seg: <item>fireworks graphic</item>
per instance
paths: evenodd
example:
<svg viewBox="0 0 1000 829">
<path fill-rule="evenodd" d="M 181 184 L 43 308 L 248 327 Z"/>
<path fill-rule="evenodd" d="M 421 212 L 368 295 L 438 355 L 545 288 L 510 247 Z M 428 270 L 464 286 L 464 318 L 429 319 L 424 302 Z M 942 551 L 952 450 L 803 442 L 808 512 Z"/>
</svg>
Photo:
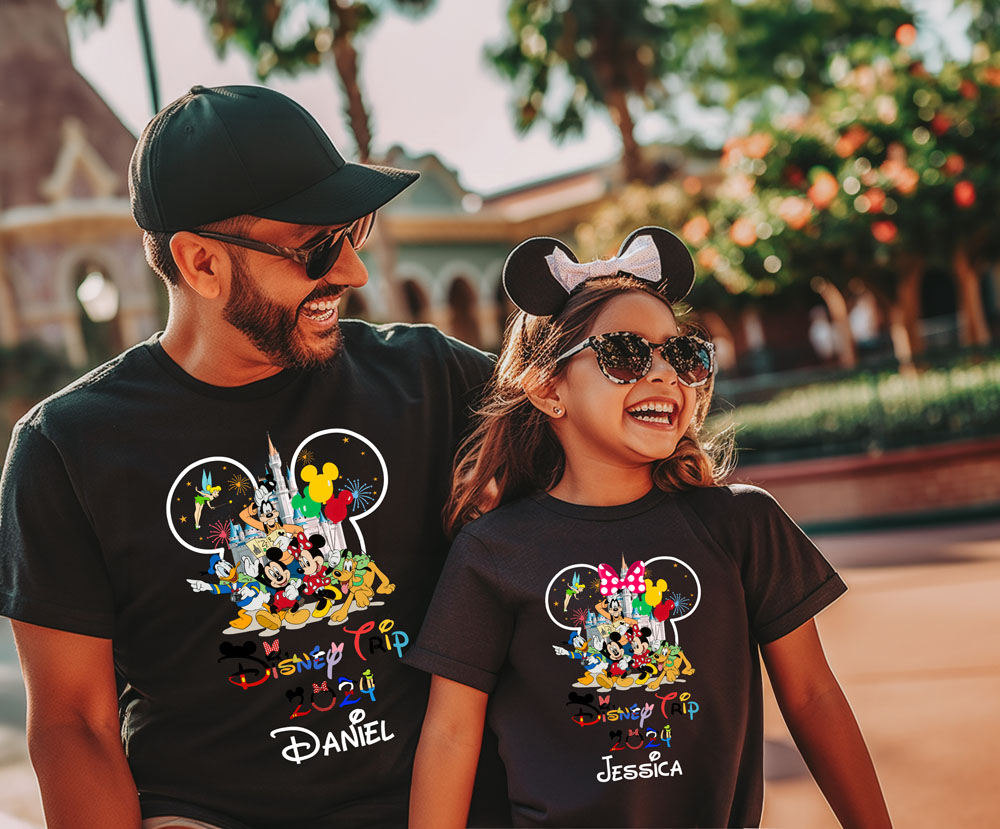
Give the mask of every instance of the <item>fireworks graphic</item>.
<svg viewBox="0 0 1000 829">
<path fill-rule="evenodd" d="M 219 520 L 209 526 L 208 540 L 215 543 L 220 546 L 227 546 L 231 529 L 231 523 L 227 520 Z"/>
<path fill-rule="evenodd" d="M 601 586 L 599 578 L 596 578 L 591 582 L 590 587 L 595 591 L 599 591 Z"/>
<path fill-rule="evenodd" d="M 304 449 L 299 456 L 300 462 L 305 465 L 310 464 L 314 461 L 315 456 L 313 452 L 308 449 Z"/>
<path fill-rule="evenodd" d="M 687 612 L 690 608 L 690 603 L 689 598 L 679 593 L 675 592 L 670 595 L 670 599 L 674 600 L 674 606 L 671 616 L 678 616 Z"/>
<path fill-rule="evenodd" d="M 571 613 L 570 618 L 573 623 L 581 627 L 585 625 L 587 617 L 587 610 L 584 608 L 577 608 Z"/>
<path fill-rule="evenodd" d="M 228 486 L 229 490 L 241 495 L 250 493 L 250 481 L 244 474 L 238 473 L 228 480 Z"/>
<path fill-rule="evenodd" d="M 366 508 L 374 501 L 372 485 L 362 483 L 358 480 L 346 480 L 347 489 L 353 497 L 353 501 L 351 507 L 353 511 Z"/>
</svg>

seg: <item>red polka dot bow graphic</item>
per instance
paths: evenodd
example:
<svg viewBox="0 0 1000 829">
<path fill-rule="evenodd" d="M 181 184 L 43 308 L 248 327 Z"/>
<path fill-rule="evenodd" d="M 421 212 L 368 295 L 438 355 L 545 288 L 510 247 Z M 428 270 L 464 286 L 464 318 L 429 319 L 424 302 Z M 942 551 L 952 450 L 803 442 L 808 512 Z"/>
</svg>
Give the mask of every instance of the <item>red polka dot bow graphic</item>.
<svg viewBox="0 0 1000 829">
<path fill-rule="evenodd" d="M 646 588 L 644 577 L 645 563 L 640 561 L 633 564 L 624 577 L 620 578 L 614 570 L 607 564 L 598 564 L 598 570 L 600 581 L 600 592 L 602 596 L 613 595 L 621 590 L 626 589 L 635 594 L 641 594 L 645 592 Z"/>
</svg>

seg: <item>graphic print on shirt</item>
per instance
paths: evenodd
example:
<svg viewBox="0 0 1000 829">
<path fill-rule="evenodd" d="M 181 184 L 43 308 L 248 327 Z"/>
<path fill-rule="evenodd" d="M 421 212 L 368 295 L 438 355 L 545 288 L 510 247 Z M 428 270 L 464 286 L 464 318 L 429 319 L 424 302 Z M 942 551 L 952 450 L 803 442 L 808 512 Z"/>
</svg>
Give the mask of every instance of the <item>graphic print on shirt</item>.
<svg viewBox="0 0 1000 829">
<path fill-rule="evenodd" d="M 609 725 L 608 740 L 594 744 L 601 753 L 596 779 L 601 782 L 684 774 L 680 762 L 662 754 L 675 742 L 674 723 L 693 720 L 700 708 L 687 682 L 696 673 L 692 655 L 685 653 L 680 630 L 695 613 L 701 600 L 701 584 L 693 569 L 675 556 L 659 556 L 627 564 L 623 555 L 618 571 L 609 563 L 577 563 L 558 571 L 547 586 L 545 604 L 550 621 L 569 634 L 561 643 L 551 645 L 555 656 L 575 663 L 566 672 L 570 689 L 566 697 L 571 722 L 578 727 Z M 614 751 L 650 749 L 647 763 L 616 762 Z"/>
<path fill-rule="evenodd" d="M 205 615 L 217 615 L 210 603 L 229 600 L 228 622 L 220 627 L 219 662 L 227 673 L 226 680 L 242 692 L 282 684 L 290 719 L 376 701 L 376 668 L 367 658 L 378 650 L 398 660 L 409 643 L 408 633 L 397 629 L 385 606 L 396 586 L 366 544 L 360 521 L 376 511 L 388 490 L 388 471 L 381 452 L 361 434 L 343 429 L 329 429 L 312 434 L 299 445 L 287 466 L 268 435 L 263 435 L 258 474 L 232 457 L 210 456 L 188 464 L 175 479 L 166 499 L 167 524 L 176 540 L 194 555 L 187 588 L 206 597 Z M 271 738 L 291 739 L 281 755 L 296 765 L 321 753 L 325 756 L 393 738 L 384 721 L 365 720 L 364 705 L 346 711 L 342 730 L 326 732 L 325 739 L 311 729 L 292 727 L 273 730 Z M 278 639 L 282 631 L 298 631 L 309 626 L 316 633 L 293 634 L 300 643 L 290 650 Z M 345 670 L 345 647 L 362 663 L 353 670 Z"/>
</svg>

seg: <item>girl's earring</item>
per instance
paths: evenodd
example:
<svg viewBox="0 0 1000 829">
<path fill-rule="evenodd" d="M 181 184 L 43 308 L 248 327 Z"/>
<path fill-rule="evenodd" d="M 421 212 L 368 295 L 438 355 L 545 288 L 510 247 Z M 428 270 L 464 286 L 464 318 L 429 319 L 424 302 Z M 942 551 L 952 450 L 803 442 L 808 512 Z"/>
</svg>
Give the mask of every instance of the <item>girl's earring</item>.
<svg viewBox="0 0 1000 829">
<path fill-rule="evenodd" d="M 557 406 L 553 408 L 553 414 L 557 416 L 561 416 L 563 412 L 562 408 L 561 408 Z"/>
</svg>

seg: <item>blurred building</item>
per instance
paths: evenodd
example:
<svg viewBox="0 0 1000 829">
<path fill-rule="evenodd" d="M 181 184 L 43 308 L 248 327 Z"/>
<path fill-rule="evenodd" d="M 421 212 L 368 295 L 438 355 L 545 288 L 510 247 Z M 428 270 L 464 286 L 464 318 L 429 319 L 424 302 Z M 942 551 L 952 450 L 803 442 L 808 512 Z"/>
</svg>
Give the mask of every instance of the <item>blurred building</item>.
<svg viewBox="0 0 1000 829">
<path fill-rule="evenodd" d="M 56 0 L 4 0 L 0 5 L 0 266 L 0 345 L 32 340 L 46 344 L 76 365 L 92 364 L 149 335 L 161 324 L 156 283 L 144 261 L 140 233 L 130 215 L 127 186 L 128 162 L 136 140 L 72 65 L 64 14 Z"/>
<path fill-rule="evenodd" d="M 422 172 L 419 180 L 380 212 L 373 240 L 363 255 L 372 277 L 368 287 L 352 293 L 348 312 L 378 320 L 398 319 L 433 323 L 450 333 L 480 347 L 494 348 L 499 344 L 504 322 L 513 308 L 502 289 L 502 267 L 511 248 L 530 236 L 554 236 L 571 241 L 573 230 L 597 205 L 614 194 L 621 183 L 618 164 L 601 165 L 483 197 L 462 188 L 456 173 L 431 154 L 413 158 L 397 147 L 391 150 L 385 163 Z"/>
</svg>

